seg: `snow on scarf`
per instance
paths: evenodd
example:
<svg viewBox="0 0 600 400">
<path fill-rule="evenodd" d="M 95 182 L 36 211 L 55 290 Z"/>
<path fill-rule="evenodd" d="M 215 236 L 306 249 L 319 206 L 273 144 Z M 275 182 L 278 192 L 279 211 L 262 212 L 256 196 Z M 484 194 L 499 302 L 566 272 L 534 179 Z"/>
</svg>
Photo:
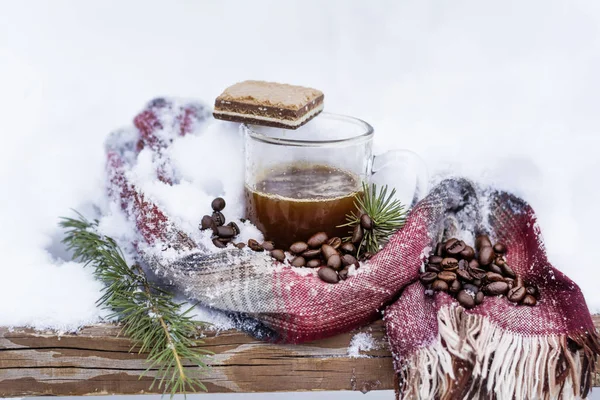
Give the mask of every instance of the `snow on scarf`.
<svg viewBox="0 0 600 400">
<path fill-rule="evenodd" d="M 508 193 L 489 190 L 485 193 L 466 180 L 444 180 L 412 209 L 405 227 L 395 234 L 386 246 L 353 276 L 335 285 L 322 282 L 312 270 L 302 273 L 274 261 L 265 254 L 231 248 L 216 253 L 196 243 L 174 225 L 163 212 L 128 181 L 127 173 L 136 162 L 136 156 L 142 148 L 151 149 L 157 167 L 156 178 L 168 184 L 176 184 L 169 161 L 163 154 L 175 137 L 187 134 L 211 115 L 203 105 L 192 103 L 178 105 L 168 100 L 156 99 L 135 118 L 136 136 L 117 131 L 107 145 L 108 193 L 135 223 L 141 239 L 137 245 L 140 258 L 160 276 L 164 276 L 189 297 L 247 322 L 254 321 L 253 334 L 265 340 L 299 343 L 331 336 L 357 328 L 384 316 L 389 344 L 394 357 L 398 395 L 403 398 L 473 398 L 528 399 L 585 397 L 589 391 L 599 348 L 597 334 L 582 294 L 574 283 L 548 262 L 534 212 L 524 201 Z M 504 242 L 508 247 L 507 261 L 518 275 L 540 287 L 541 299 L 536 307 L 515 306 L 503 297 L 487 297 L 482 305 L 467 312 L 445 293 L 427 294 L 417 278 L 424 258 L 436 243 L 458 232 L 487 233 L 494 240 Z M 180 254 L 177 258 L 161 256 L 166 246 Z"/>
</svg>

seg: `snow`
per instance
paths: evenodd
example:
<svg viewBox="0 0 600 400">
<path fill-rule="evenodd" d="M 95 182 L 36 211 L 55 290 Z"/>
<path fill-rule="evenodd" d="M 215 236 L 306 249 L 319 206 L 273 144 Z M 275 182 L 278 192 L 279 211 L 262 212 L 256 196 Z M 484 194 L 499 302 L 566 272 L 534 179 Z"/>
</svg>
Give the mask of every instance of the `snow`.
<svg viewBox="0 0 600 400">
<path fill-rule="evenodd" d="M 366 332 L 361 332 L 354 335 L 349 345 L 348 350 L 348 356 L 355 358 L 366 357 L 368 356 L 360 353 L 366 351 L 374 350 L 378 348 L 378 344 L 376 342 L 374 337 L 370 334 Z"/>
<path fill-rule="evenodd" d="M 375 126 L 375 152 L 405 147 L 422 155 L 436 181 L 447 175 L 462 175 L 515 192 L 530 202 L 537 211 L 551 261 L 580 285 L 592 310 L 600 312 L 600 293 L 596 289 L 599 274 L 591 261 L 600 215 L 596 208 L 600 201 L 599 115 L 600 85 L 600 3 L 583 1 L 481 2 L 458 1 L 446 4 L 419 2 L 366 3 L 330 1 L 236 2 L 225 7 L 218 2 L 98 1 L 12 2 L 0 13 L 0 186 L 3 190 L 0 211 L 0 325 L 70 330 L 99 320 L 104 314 L 94 306 L 101 288 L 88 269 L 70 261 L 59 240 L 58 216 L 71 215 L 70 208 L 95 216 L 99 208 L 108 215 L 101 220 L 101 230 L 125 242 L 131 229 L 118 210 L 103 201 L 103 145 L 110 131 L 130 125 L 133 117 L 148 100 L 162 95 L 200 99 L 209 105 L 225 86 L 244 79 L 264 79 L 317 87 L 326 93 L 326 110 L 360 117 Z M 144 179 L 152 160 L 143 158 L 134 173 L 137 180 L 196 236 L 199 218 L 210 209 L 210 199 L 219 193 L 227 197 L 227 219 L 243 216 L 239 198 L 243 176 L 238 131 L 224 123 L 213 123 L 201 135 L 182 139 L 171 150 L 183 184 L 170 189 Z M 205 319 L 218 318 L 207 311 Z"/>
</svg>

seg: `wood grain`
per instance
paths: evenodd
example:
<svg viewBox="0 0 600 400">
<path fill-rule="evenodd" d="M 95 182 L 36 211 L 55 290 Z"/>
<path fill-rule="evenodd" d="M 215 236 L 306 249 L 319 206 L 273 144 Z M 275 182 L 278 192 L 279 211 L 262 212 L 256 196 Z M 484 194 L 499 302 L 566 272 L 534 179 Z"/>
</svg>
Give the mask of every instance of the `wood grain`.
<svg viewBox="0 0 600 400">
<path fill-rule="evenodd" d="M 195 369 L 211 393 L 222 392 L 257 392 L 335 390 L 377 390 L 393 388 L 392 357 L 387 348 L 383 323 L 379 321 L 359 331 L 370 333 L 375 339 L 378 349 L 363 353 L 361 358 L 348 357 L 349 343 L 357 331 L 302 345 L 277 345 L 262 343 L 238 331 L 204 332 L 205 347 L 216 353 L 209 360 L 210 369 L 204 371 Z M 128 339 L 119 337 L 119 327 L 112 325 L 89 326 L 75 334 L 58 335 L 54 332 L 41 332 L 28 329 L 0 329 L 0 397 L 12 397 L 50 395 L 83 395 L 161 393 L 160 388 L 150 388 L 155 371 L 149 371 L 147 376 L 140 378 L 146 367 L 144 354 L 130 353 L 131 343 Z M 594 316 L 595 326 L 600 327 L 600 316 Z M 600 383 L 596 375 L 595 386 Z"/>
</svg>

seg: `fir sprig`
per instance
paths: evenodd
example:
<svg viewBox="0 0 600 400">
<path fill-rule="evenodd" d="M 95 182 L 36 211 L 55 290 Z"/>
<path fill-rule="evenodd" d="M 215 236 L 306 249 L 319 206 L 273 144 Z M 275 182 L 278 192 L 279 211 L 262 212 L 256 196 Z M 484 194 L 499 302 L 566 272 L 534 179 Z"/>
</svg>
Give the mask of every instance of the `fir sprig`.
<svg viewBox="0 0 600 400">
<path fill-rule="evenodd" d="M 79 219 L 63 218 L 60 224 L 66 231 L 63 241 L 69 250 L 73 250 L 73 259 L 94 267 L 94 275 L 106 285 L 97 304 L 112 311 L 108 318 L 116 318 L 123 324 L 122 333 L 133 341 L 134 347 L 139 347 L 139 353 L 147 352 L 148 367 L 143 375 L 154 369 L 157 371 L 151 390 L 155 384 L 166 393 L 175 394 L 200 389 L 206 391 L 204 384 L 196 377 L 190 376 L 191 370 L 186 366 L 190 363 L 201 368 L 206 368 L 205 359 L 207 355 L 212 353 L 198 346 L 204 342 L 197 338 L 197 329 L 200 324 L 190 317 L 191 308 L 184 311 L 182 303 L 177 303 L 172 294 L 149 282 L 143 269 L 137 264 L 130 267 L 127 263 L 121 250 L 113 239 L 97 232 L 98 221 L 89 222 L 79 213 Z"/>
<path fill-rule="evenodd" d="M 340 226 L 342 227 L 347 226 L 353 228 L 361 224 L 361 216 L 366 213 L 370 218 L 373 225 L 371 229 L 363 229 L 363 237 L 358 246 L 357 254 L 361 254 L 365 251 L 375 254 L 389 240 L 390 236 L 403 226 L 406 220 L 407 211 L 400 201 L 394 198 L 397 189 L 392 189 L 388 195 L 388 186 L 386 185 L 378 190 L 375 184 L 369 185 L 363 182 L 363 191 L 362 195 L 357 196 L 354 202 L 357 211 L 346 215 L 347 223 Z M 350 236 L 344 240 L 351 240 Z"/>
</svg>

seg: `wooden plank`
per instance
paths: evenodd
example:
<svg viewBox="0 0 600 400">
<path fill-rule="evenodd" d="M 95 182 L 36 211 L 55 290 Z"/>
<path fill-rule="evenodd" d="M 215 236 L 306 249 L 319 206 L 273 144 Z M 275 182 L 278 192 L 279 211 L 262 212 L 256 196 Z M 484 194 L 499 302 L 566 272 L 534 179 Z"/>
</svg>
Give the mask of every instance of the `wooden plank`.
<svg viewBox="0 0 600 400">
<path fill-rule="evenodd" d="M 257 341 L 238 331 L 205 332 L 205 347 L 216 353 L 209 361 L 210 369 L 205 371 L 195 370 L 207 386 L 209 393 L 226 392 L 262 392 L 328 390 L 377 390 L 393 388 L 392 356 L 386 346 L 384 325 L 380 321 L 359 331 L 369 333 L 374 337 L 378 349 L 364 353 L 365 357 L 353 358 L 347 354 L 351 339 L 358 331 L 302 345 L 273 345 Z M 140 378 L 140 374 L 146 369 L 145 354 L 129 353 L 131 343 L 128 339 L 118 336 L 119 328 L 113 325 L 98 325 L 88 327 L 75 334 L 58 335 L 53 332 L 38 332 L 28 329 L 0 329 L 0 397 L 11 397 L 49 395 L 80 395 L 161 393 L 159 388 L 149 389 L 154 371 L 150 371 L 147 377 Z M 595 325 L 600 328 L 600 316 L 594 316 Z M 596 375 L 595 386 L 600 383 Z"/>
</svg>

